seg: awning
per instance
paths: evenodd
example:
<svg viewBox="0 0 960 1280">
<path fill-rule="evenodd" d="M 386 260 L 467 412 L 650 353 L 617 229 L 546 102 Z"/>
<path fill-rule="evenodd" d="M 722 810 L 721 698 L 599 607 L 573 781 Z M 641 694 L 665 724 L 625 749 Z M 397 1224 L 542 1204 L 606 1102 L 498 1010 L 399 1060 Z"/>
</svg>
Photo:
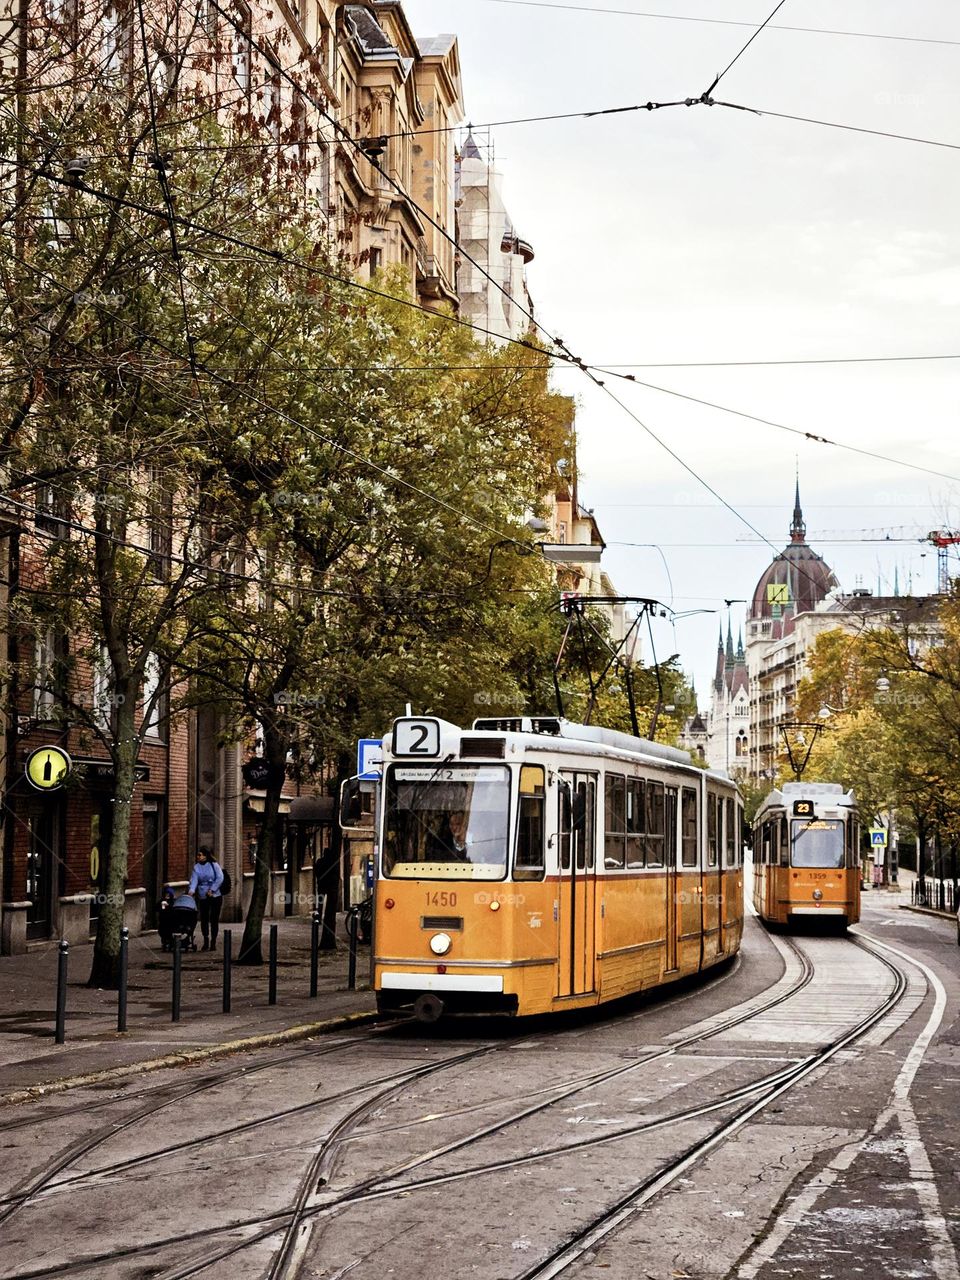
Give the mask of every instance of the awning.
<svg viewBox="0 0 960 1280">
<path fill-rule="evenodd" d="M 289 822 L 333 824 L 335 816 L 335 802 L 332 796 L 300 796 L 292 799 L 287 817 Z"/>
</svg>

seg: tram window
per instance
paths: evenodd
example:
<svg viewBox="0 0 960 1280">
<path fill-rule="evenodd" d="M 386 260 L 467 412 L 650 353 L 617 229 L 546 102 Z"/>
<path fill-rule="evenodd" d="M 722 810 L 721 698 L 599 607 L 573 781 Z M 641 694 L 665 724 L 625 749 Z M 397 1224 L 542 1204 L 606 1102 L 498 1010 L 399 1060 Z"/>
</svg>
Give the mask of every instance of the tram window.
<svg viewBox="0 0 960 1280">
<path fill-rule="evenodd" d="M 707 857 L 708 866 L 716 866 L 718 862 L 718 796 L 708 793 L 707 803 L 708 844 Z"/>
<path fill-rule="evenodd" d="M 572 822 L 572 791 L 569 782 L 561 781 L 558 790 L 558 825 L 560 864 L 561 870 L 569 870 L 571 862 L 570 845 Z"/>
<path fill-rule="evenodd" d="M 837 868 L 843 865 L 844 858 L 842 821 L 838 819 L 806 819 L 793 821 L 793 850 L 792 865 L 796 867 L 827 868 Z"/>
<path fill-rule="evenodd" d="M 789 862 L 789 838 L 787 820 L 785 816 L 780 818 L 779 829 L 779 866 L 787 866 Z"/>
<path fill-rule="evenodd" d="M 699 862 L 698 849 L 697 794 L 693 789 L 684 788 L 682 792 L 681 809 L 681 858 L 683 867 L 697 867 Z"/>
<path fill-rule="evenodd" d="M 525 765 L 521 767 L 520 777 L 519 818 L 517 848 L 514 872 L 514 878 L 518 880 L 539 880 L 545 876 L 544 836 L 545 832 L 545 773 L 542 766 Z"/>
<path fill-rule="evenodd" d="M 626 819 L 626 779 L 623 775 L 607 774 L 605 780 L 605 820 L 604 863 L 605 869 L 622 869 L 625 865 Z"/>
<path fill-rule="evenodd" d="M 735 820 L 735 809 L 733 797 L 728 797 L 725 801 L 725 865 L 730 868 L 737 865 L 737 830 Z"/>
<path fill-rule="evenodd" d="M 772 831 L 769 823 L 765 823 L 762 828 L 761 843 L 762 841 L 762 863 L 768 865 L 773 861 L 772 856 Z"/>
<path fill-rule="evenodd" d="M 664 787 L 662 783 L 648 782 L 646 786 L 646 811 L 645 834 L 646 866 L 662 866 L 664 859 Z"/>
<path fill-rule="evenodd" d="M 644 864 L 645 794 L 645 783 L 643 779 L 633 778 L 627 780 L 626 828 L 627 832 L 627 866 L 631 868 L 641 868 Z"/>
</svg>

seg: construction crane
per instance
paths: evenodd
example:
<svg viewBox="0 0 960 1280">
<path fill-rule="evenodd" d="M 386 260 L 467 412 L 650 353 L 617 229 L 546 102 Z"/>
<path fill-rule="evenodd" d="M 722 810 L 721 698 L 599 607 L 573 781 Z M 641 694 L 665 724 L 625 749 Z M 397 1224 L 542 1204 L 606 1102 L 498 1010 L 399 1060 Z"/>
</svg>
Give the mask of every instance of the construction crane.
<svg viewBox="0 0 960 1280">
<path fill-rule="evenodd" d="M 949 547 L 960 544 L 960 535 L 957 531 L 941 530 L 933 530 L 928 533 L 926 540 L 937 548 L 937 564 L 938 594 L 947 594 L 950 589 L 950 576 L 948 560 L 949 552 Z"/>
</svg>

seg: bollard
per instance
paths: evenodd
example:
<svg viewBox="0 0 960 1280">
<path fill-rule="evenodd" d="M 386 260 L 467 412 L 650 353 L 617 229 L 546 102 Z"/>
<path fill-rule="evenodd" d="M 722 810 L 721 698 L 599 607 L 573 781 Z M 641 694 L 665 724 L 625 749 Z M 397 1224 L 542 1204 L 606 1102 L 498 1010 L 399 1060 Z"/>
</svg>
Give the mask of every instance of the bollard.
<svg viewBox="0 0 960 1280">
<path fill-rule="evenodd" d="M 179 1022 L 181 1011 L 181 941 L 179 937 L 173 937 L 172 1003 L 172 1022 Z"/>
<path fill-rule="evenodd" d="M 232 952 L 232 934 L 230 930 L 224 930 L 223 935 L 223 990 L 222 1011 L 228 1014 L 231 1010 Z"/>
<path fill-rule="evenodd" d="M 269 949 L 269 971 L 268 1004 L 273 1005 L 277 1004 L 277 953 L 278 927 L 275 923 L 270 926 Z"/>
<path fill-rule="evenodd" d="M 67 967 L 69 948 L 69 943 L 63 938 L 59 943 L 58 960 L 55 1035 L 55 1043 L 60 1044 L 65 1043 L 65 1027 L 67 984 Z"/>
<path fill-rule="evenodd" d="M 317 910 L 312 913 L 311 930 L 310 988 L 308 993 L 311 998 L 316 997 L 318 993 L 318 972 L 319 950 L 320 915 Z"/>
<path fill-rule="evenodd" d="M 348 988 L 352 991 L 356 986 L 357 950 L 357 943 L 359 924 L 359 911 L 355 908 L 348 911 L 347 922 L 349 941 Z"/>
<path fill-rule="evenodd" d="M 128 959 L 129 937 L 129 931 L 127 927 L 123 927 L 121 931 L 120 950 L 120 963 L 118 1001 L 117 1028 L 118 1032 L 126 1032 L 127 1028 Z"/>
</svg>

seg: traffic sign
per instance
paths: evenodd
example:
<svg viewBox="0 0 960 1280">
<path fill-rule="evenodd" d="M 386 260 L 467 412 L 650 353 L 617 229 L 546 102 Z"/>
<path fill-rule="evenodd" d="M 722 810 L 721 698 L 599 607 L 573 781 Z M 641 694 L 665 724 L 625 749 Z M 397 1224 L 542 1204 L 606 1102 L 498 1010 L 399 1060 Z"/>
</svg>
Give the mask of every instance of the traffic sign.
<svg viewBox="0 0 960 1280">
<path fill-rule="evenodd" d="M 887 832 L 885 828 L 870 828 L 870 839 L 871 847 L 886 847 L 887 843 Z"/>
<path fill-rule="evenodd" d="M 357 777 L 362 780 L 375 780 L 380 778 L 382 773 L 382 739 L 362 739 L 358 741 L 357 758 Z"/>
<path fill-rule="evenodd" d="M 72 768 L 72 761 L 67 752 L 58 746 L 43 746 L 31 752 L 25 763 L 25 776 L 30 785 L 41 791 L 50 791 L 58 789 L 63 785 Z"/>
</svg>

